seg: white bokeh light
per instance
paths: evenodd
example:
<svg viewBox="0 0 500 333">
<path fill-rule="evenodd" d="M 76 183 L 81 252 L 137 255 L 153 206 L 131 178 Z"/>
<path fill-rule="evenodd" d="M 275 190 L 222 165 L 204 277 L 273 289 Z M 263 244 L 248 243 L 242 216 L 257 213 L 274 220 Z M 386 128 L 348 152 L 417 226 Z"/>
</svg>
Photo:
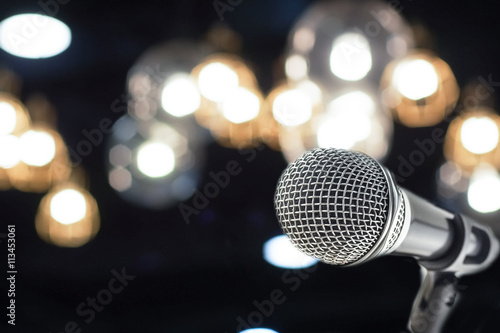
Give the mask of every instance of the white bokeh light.
<svg viewBox="0 0 500 333">
<path fill-rule="evenodd" d="M 311 118 L 313 108 L 311 99 L 306 92 L 298 89 L 290 89 L 279 94 L 274 100 L 272 110 L 274 118 L 281 124 L 285 126 L 297 126 L 306 122 Z"/>
<path fill-rule="evenodd" d="M 0 22 L 0 47 L 10 54 L 21 57 L 28 58 L 46 58 L 54 56 L 62 52 L 68 48 L 71 42 L 71 32 L 67 25 L 60 21 L 52 17 L 38 14 L 20 14 L 8 18 Z"/>
<path fill-rule="evenodd" d="M 500 176 L 496 170 L 490 165 L 479 165 L 474 172 L 471 178 L 467 194 L 468 202 L 471 208 L 481 213 L 488 213 L 496 211 L 500 209 Z"/>
<path fill-rule="evenodd" d="M 326 114 L 318 126 L 317 137 L 317 142 L 319 147 L 324 148 L 335 147 L 333 148 L 351 149 L 356 143 L 368 138 L 372 131 L 372 116 L 375 111 L 375 104 L 372 98 L 368 95 L 360 91 L 354 91 L 341 96 L 329 103 Z"/>
<path fill-rule="evenodd" d="M 46 165 L 54 159 L 56 152 L 56 145 L 53 136 L 44 131 L 30 130 L 23 134 L 20 138 L 21 160 L 28 165 L 41 167 Z"/>
<path fill-rule="evenodd" d="M 356 81 L 365 77 L 372 67 L 372 58 L 371 51 L 368 40 L 361 34 L 353 32 L 349 32 L 341 35 L 334 40 L 330 56 L 330 69 L 333 74 L 341 79 L 349 81 Z"/>
<path fill-rule="evenodd" d="M 235 71 L 226 65 L 219 62 L 207 64 L 200 72 L 198 79 L 198 84 L 201 94 L 208 99 L 215 102 L 220 102 L 222 101 L 232 94 L 233 90 L 239 85 L 239 78 Z"/>
<path fill-rule="evenodd" d="M 469 151 L 476 154 L 481 154 L 489 152 L 498 147 L 500 135 L 497 123 L 489 117 L 470 117 L 463 122 L 460 134 L 463 146 Z"/>
<path fill-rule="evenodd" d="M 200 106 L 201 97 L 197 87 L 193 79 L 188 74 L 178 73 L 169 77 L 165 83 L 164 87 L 161 94 L 161 101 L 163 109 L 168 113 L 176 117 L 183 117 L 196 111 Z"/>
<path fill-rule="evenodd" d="M 237 87 L 239 88 L 234 89 L 230 95 L 223 101 L 222 112 L 225 118 L 233 123 L 237 124 L 252 120 L 258 115 L 260 110 L 261 104 L 259 97 L 252 92 L 247 89 L 242 87 Z"/>
<path fill-rule="evenodd" d="M 241 333 L 279 333 L 276 331 L 271 329 L 265 328 L 251 328 L 238 332 Z"/>
<path fill-rule="evenodd" d="M 281 235 L 272 238 L 265 243 L 263 250 L 265 260 L 269 263 L 280 268 L 295 269 L 305 268 L 313 265 L 318 262 L 318 260 L 307 255 L 298 250 L 291 242 L 289 238 L 285 235 Z"/>
<path fill-rule="evenodd" d="M 439 83 L 438 75 L 433 65 L 426 61 L 421 59 L 417 59 L 415 60 L 410 60 L 404 61 L 398 64 L 394 72 L 393 77 L 394 83 L 401 94 L 410 99 L 417 100 L 430 96 L 437 91 Z"/>
<path fill-rule="evenodd" d="M 20 157 L 19 141 L 18 137 L 11 135 L 0 135 L 0 168 L 4 168 L 6 169 L 11 168 L 15 166 L 20 162 L 21 156 Z"/>
<path fill-rule="evenodd" d="M 287 77 L 293 80 L 300 80 L 305 78 L 308 74 L 308 67 L 307 60 L 303 56 L 299 55 L 292 55 L 286 59 L 285 66 L 285 70 Z"/>
<path fill-rule="evenodd" d="M 137 166 L 140 172 L 151 178 L 156 178 L 165 177 L 173 171 L 175 167 L 175 155 L 171 147 L 161 142 L 147 142 L 138 147 L 137 160 Z"/>
<path fill-rule="evenodd" d="M 54 195 L 50 203 L 50 208 L 51 216 L 57 221 L 63 224 L 67 225 L 75 223 L 83 219 L 87 212 L 87 207 L 86 200 L 83 194 L 73 189 L 67 189 L 61 191 Z"/>
<path fill-rule="evenodd" d="M 16 110 L 14 108 L 10 103 L 4 102 L 0 102 L 0 135 L 9 134 L 13 132 L 16 126 L 17 118 Z"/>
</svg>

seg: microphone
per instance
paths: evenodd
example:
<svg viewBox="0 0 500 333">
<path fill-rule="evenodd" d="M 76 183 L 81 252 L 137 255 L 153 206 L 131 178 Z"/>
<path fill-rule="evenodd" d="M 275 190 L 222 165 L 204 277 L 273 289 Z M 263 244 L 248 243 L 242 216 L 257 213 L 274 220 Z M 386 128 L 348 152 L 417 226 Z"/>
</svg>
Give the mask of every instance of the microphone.
<svg viewBox="0 0 500 333">
<path fill-rule="evenodd" d="M 307 152 L 286 168 L 278 183 L 275 195 L 275 207 L 280 225 L 291 241 L 299 250 L 328 264 L 349 266 L 356 265 L 386 254 L 414 256 L 424 268 L 452 272 L 458 275 L 474 273 L 487 268 L 497 257 L 500 245 L 490 229 L 460 214 L 453 214 L 437 207 L 407 190 L 396 185 L 394 176 L 374 159 L 362 153 L 332 148 L 318 148 Z"/>
</svg>

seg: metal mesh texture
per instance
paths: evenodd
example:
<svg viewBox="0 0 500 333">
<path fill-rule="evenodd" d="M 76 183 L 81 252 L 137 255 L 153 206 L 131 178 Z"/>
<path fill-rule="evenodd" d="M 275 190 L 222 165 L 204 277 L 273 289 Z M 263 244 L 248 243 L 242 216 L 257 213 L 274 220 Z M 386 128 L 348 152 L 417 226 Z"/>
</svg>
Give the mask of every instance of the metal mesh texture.
<svg viewBox="0 0 500 333">
<path fill-rule="evenodd" d="M 371 249 L 380 237 L 387 221 L 389 206 L 389 188 L 380 164 L 370 157 L 360 153 L 330 148 L 317 148 L 306 153 L 289 165 L 280 178 L 275 195 L 275 209 L 282 228 L 295 246 L 305 253 L 329 264 L 342 265 L 356 262 Z"/>
<path fill-rule="evenodd" d="M 404 197 L 400 192 L 399 197 L 401 198 L 401 202 L 396 216 L 396 225 L 395 225 L 393 230 L 389 236 L 389 238 L 386 245 L 383 251 L 387 251 L 391 249 L 394 245 L 398 239 L 402 231 L 405 217 L 405 202 Z"/>
</svg>

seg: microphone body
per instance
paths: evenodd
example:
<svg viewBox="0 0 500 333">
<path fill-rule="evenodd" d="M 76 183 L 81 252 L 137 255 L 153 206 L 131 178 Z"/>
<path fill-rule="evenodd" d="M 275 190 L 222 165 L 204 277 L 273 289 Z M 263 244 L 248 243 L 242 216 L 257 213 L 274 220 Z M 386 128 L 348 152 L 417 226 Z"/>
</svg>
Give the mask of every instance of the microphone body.
<svg viewBox="0 0 500 333">
<path fill-rule="evenodd" d="M 498 255 L 500 246 L 491 229 L 460 214 L 453 214 L 436 206 L 405 189 L 397 186 L 393 175 L 375 160 L 361 153 L 329 148 L 318 148 L 308 152 L 289 165 L 280 178 L 275 196 L 275 206 L 281 226 L 294 245 L 304 252 L 326 263 L 337 265 L 356 265 L 386 254 L 414 256 L 426 269 L 454 272 L 459 275 L 473 273 L 488 267 Z"/>
</svg>

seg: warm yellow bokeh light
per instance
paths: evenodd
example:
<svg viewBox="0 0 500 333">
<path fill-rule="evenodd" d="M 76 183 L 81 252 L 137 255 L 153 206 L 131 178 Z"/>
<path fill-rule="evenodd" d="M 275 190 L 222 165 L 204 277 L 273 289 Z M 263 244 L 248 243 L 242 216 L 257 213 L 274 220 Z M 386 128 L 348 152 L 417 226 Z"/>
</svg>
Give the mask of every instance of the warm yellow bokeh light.
<svg viewBox="0 0 500 333">
<path fill-rule="evenodd" d="M 357 143 L 368 138 L 372 130 L 372 116 L 375 111 L 375 104 L 372 98 L 368 95 L 360 91 L 354 91 L 341 96 L 329 103 L 325 116 L 319 124 L 317 134 L 317 142 L 319 147 L 324 148 L 333 147 L 337 148 L 350 149 Z"/>
<path fill-rule="evenodd" d="M 161 94 L 161 101 L 163 109 L 168 113 L 176 117 L 183 117 L 196 111 L 200 106 L 201 97 L 195 82 L 188 74 L 178 73 L 169 77 L 165 83 L 164 87 Z"/>
<path fill-rule="evenodd" d="M 32 166 L 44 166 L 51 162 L 54 158 L 56 153 L 56 146 L 54 138 L 48 133 L 44 131 L 30 130 L 21 135 L 20 140 L 21 160 L 25 163 Z"/>
<path fill-rule="evenodd" d="M 18 137 L 11 135 L 0 135 L 0 168 L 6 169 L 11 168 L 15 166 L 20 162 L 21 156 L 20 157 L 19 141 Z"/>
<path fill-rule="evenodd" d="M 247 89 L 242 87 L 237 87 L 239 88 L 234 89 L 230 95 L 223 101 L 222 110 L 224 117 L 228 120 L 233 123 L 238 124 L 249 121 L 255 118 L 259 113 L 261 105 L 261 101 L 257 95 Z"/>
<path fill-rule="evenodd" d="M 469 151 L 475 154 L 483 154 L 491 151 L 496 148 L 499 144 L 500 133 L 497 123 L 489 117 L 483 116 L 485 117 L 471 117 L 463 121 L 460 135 L 463 146 Z"/>
<path fill-rule="evenodd" d="M 410 99 L 414 100 L 418 100 L 429 96 L 436 92 L 438 88 L 439 80 L 438 75 L 433 65 L 426 61 L 421 59 L 414 60 L 410 60 L 404 61 L 398 64 L 394 72 L 394 78 L 393 76 L 394 83 L 401 94 Z"/>
<path fill-rule="evenodd" d="M 298 89 L 290 89 L 283 92 L 276 96 L 272 106 L 273 117 L 281 124 L 285 126 L 297 126 L 306 122 L 311 118 L 313 107 L 311 99 L 306 92 Z"/>
<path fill-rule="evenodd" d="M 173 171 L 175 167 L 175 154 L 171 147 L 161 142 L 146 142 L 139 147 L 137 155 L 137 166 L 140 172 L 151 178 L 156 178 L 165 177 Z"/>
<path fill-rule="evenodd" d="M 51 216 L 58 222 L 67 225 L 75 223 L 83 219 L 86 215 L 87 211 L 87 207 L 85 198 L 83 194 L 73 189 L 68 189 L 61 191 L 54 195 L 50 203 L 50 210 Z"/>
<path fill-rule="evenodd" d="M 210 63 L 201 69 L 198 78 L 198 86 L 202 95 L 208 99 L 215 102 L 220 102 L 224 100 L 232 94 L 234 89 L 239 85 L 239 79 L 237 73 L 227 65 L 219 62 L 213 62 L 215 63 Z"/>
<path fill-rule="evenodd" d="M 330 69 L 333 74 L 341 79 L 348 81 L 357 81 L 365 77 L 372 68 L 372 58 L 370 46 L 368 40 L 361 34 L 353 32 L 349 32 L 341 35 L 334 40 L 330 56 Z"/>
<path fill-rule="evenodd" d="M 479 165 L 474 172 L 471 178 L 469 188 L 467 194 L 468 203 L 473 209 L 481 213 L 488 213 L 496 211 L 500 209 L 500 176 L 496 170 L 490 165 Z"/>
<path fill-rule="evenodd" d="M 16 127 L 17 115 L 15 108 L 9 103 L 5 102 L 0 102 L 0 135 L 3 135 L 12 133 Z"/>
</svg>

